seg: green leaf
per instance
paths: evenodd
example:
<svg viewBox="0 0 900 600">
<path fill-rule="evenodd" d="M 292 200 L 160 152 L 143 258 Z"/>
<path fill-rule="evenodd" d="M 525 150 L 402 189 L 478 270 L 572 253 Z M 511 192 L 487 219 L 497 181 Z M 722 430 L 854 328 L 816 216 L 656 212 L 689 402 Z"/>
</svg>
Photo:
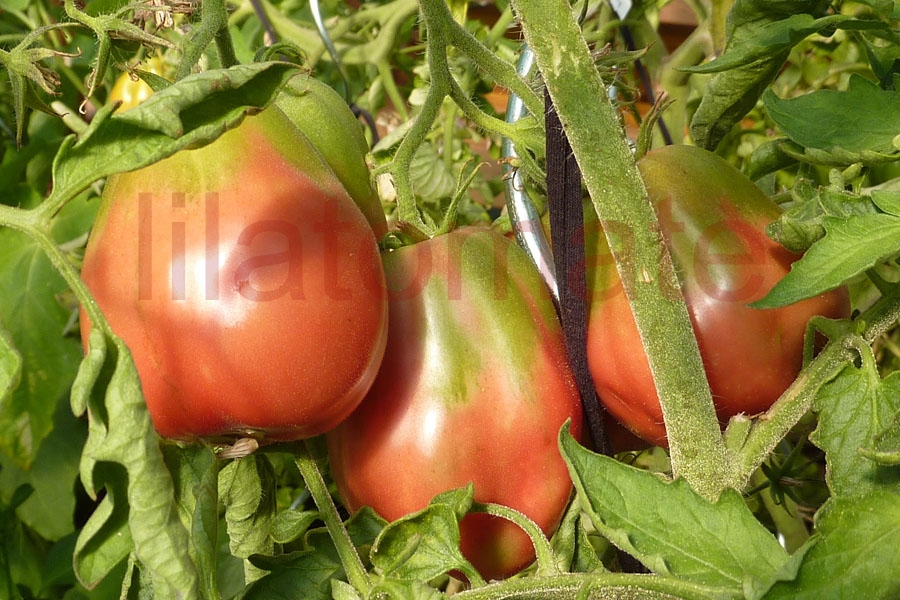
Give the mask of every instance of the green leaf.
<svg viewBox="0 0 900 600">
<path fill-rule="evenodd" d="M 79 470 L 79 455 L 86 438 L 86 428 L 84 423 L 73 416 L 65 403 L 57 403 L 51 430 L 41 445 L 28 470 L 21 469 L 9 458 L 0 453 L 0 496 L 5 496 L 5 491 L 25 483 L 35 490 L 34 494 L 18 508 L 17 515 L 22 521 L 46 540 L 56 541 L 74 531 L 74 515 L 76 507 L 75 484 Z"/>
<path fill-rule="evenodd" d="M 21 354 L 17 351 L 9 334 L 1 320 L 0 323 L 0 407 L 9 401 L 13 392 L 18 385 L 21 379 L 22 369 L 22 359 Z"/>
<path fill-rule="evenodd" d="M 376 569 L 383 575 L 407 581 L 426 581 L 453 570 L 469 571 L 473 568 L 463 556 L 459 547 L 460 539 L 458 516 L 452 505 L 438 502 L 431 504 L 423 510 L 404 517 L 389 524 L 376 539 L 372 549 L 371 560 Z"/>
<path fill-rule="evenodd" d="M 122 341 L 95 327 L 90 334 L 89 351 L 82 363 L 72 389 L 72 407 L 88 411 L 89 431 L 81 462 L 81 479 L 88 493 L 95 496 L 99 488 L 106 487 L 107 495 L 79 536 L 75 558 L 77 575 L 87 584 L 96 581 L 85 577 L 111 568 L 112 558 L 120 553 L 126 544 L 122 541 L 123 519 L 127 513 L 127 529 L 133 542 L 135 557 L 151 579 L 155 590 L 162 597 L 198 597 L 198 574 L 190 554 L 190 536 L 179 517 L 172 478 L 168 470 L 142 394 L 139 378 L 129 351 Z M 96 561 L 104 569 L 88 568 Z"/>
<path fill-rule="evenodd" d="M 765 297 L 751 305 L 758 308 L 772 308 L 784 306 L 824 293 L 841 285 L 853 277 L 880 263 L 900 251 L 900 216 L 879 213 L 856 215 L 846 219 L 825 216 L 822 221 L 826 233 L 824 237 L 812 245 L 800 259 L 792 264 L 790 272 L 775 285 Z"/>
<path fill-rule="evenodd" d="M 818 426 L 809 439 L 826 452 L 826 480 L 833 496 L 848 496 L 883 490 L 900 493 L 900 468 L 884 466 L 873 462 L 859 453 L 860 448 L 870 446 L 874 438 L 886 429 L 900 409 L 900 372 L 881 380 L 872 352 L 865 352 L 860 368 L 850 365 L 836 378 L 822 387 L 815 400 L 813 410 L 818 414 Z"/>
<path fill-rule="evenodd" d="M 788 57 L 791 47 L 802 39 L 799 29 L 815 21 L 815 17 L 821 16 L 830 4 L 829 0 L 736 0 L 728 14 L 725 53 L 710 65 L 734 63 L 731 68 L 714 74 L 708 84 L 690 125 L 691 134 L 695 144 L 712 151 L 740 120 L 753 108 L 764 91 L 774 79 Z M 701 69 L 718 68 L 710 66 Z"/>
<path fill-rule="evenodd" d="M 278 512 L 272 525 L 272 537 L 275 542 L 281 544 L 286 544 L 294 541 L 306 533 L 309 528 L 319 517 L 318 511 L 300 511 L 289 509 Z"/>
<path fill-rule="evenodd" d="M 332 580 L 346 580 L 340 558 L 326 529 L 318 528 L 308 532 L 306 538 L 307 549 L 276 556 L 253 555 L 250 560 L 256 567 L 269 571 L 268 575 L 253 583 L 243 600 L 294 600 L 299 597 L 308 600 L 330 600 L 332 596 Z M 351 539 L 364 559 L 376 537 L 386 523 L 369 508 L 362 508 L 345 523 Z"/>
<path fill-rule="evenodd" d="M 767 22 L 765 27 L 753 28 L 752 37 L 748 31 L 746 35 L 734 32 L 734 40 L 740 39 L 740 44 L 736 43 L 721 56 L 710 62 L 695 66 L 684 67 L 680 70 L 696 73 L 719 73 L 751 65 L 759 61 L 765 61 L 774 55 L 781 55 L 810 35 L 841 29 L 890 31 L 888 24 L 883 21 L 875 19 L 859 19 L 849 15 L 839 14 L 816 18 L 811 14 L 800 12 L 775 21 Z"/>
<path fill-rule="evenodd" d="M 887 428 L 875 437 L 871 444 L 860 448 L 860 454 L 868 459 L 883 465 L 890 465 L 895 466 L 900 465 L 900 413 L 898 413 Z"/>
<path fill-rule="evenodd" d="M 114 480 L 115 474 L 109 474 L 106 489 L 106 494 L 96 507 L 78 535 L 73 555 L 74 569 L 79 581 L 87 587 L 92 587 L 105 578 L 128 557 L 134 548 L 134 544 L 128 524 L 129 516 L 125 477 L 119 475 L 118 480 Z"/>
<path fill-rule="evenodd" d="M 269 105 L 288 78 L 295 74 L 297 67 L 285 62 L 271 62 L 237 66 L 226 69 L 211 70 L 191 75 L 156 93 L 138 106 L 122 113 L 112 114 L 112 105 L 101 108 L 80 138 L 67 137 L 54 160 L 52 202 L 64 202 L 99 179 L 115 173 L 134 170 L 162 159 L 182 149 L 199 147 L 214 141 L 226 130 L 237 127 L 246 115 L 259 111 Z"/>
<path fill-rule="evenodd" d="M 878 208 L 871 197 L 854 194 L 841 189 L 835 189 L 831 187 L 815 188 L 807 180 L 803 179 L 797 183 L 791 193 L 793 201 L 777 220 L 767 226 L 767 234 L 788 249 L 797 253 L 803 253 L 825 235 L 824 218 L 828 216 L 839 218 L 844 218 L 866 214 L 878 214 Z"/>
<path fill-rule="evenodd" d="M 208 446 L 197 444 L 182 446 L 166 443 L 162 448 L 165 460 L 173 479 L 175 498 L 181 519 L 191 538 L 190 553 L 193 563 L 197 566 L 200 577 L 201 598 L 217 598 L 216 563 L 219 525 L 218 502 L 219 498 L 217 485 L 218 465 L 215 454 Z"/>
<path fill-rule="evenodd" d="M 583 513 L 580 500 L 571 503 L 559 526 L 551 539 L 551 544 L 561 572 L 585 573 L 606 570 L 591 541 L 591 537 L 586 529 L 587 516 Z M 605 538 L 600 538 L 601 542 L 606 542 Z"/>
<path fill-rule="evenodd" d="M 453 196 L 456 189 L 456 178 L 441 157 L 430 143 L 425 143 L 419 148 L 414 156 L 410 166 L 410 175 L 416 195 L 428 203 L 436 202 L 441 199 L 445 199 Z"/>
<path fill-rule="evenodd" d="M 793 98 L 782 99 L 769 89 L 763 97 L 769 115 L 784 134 L 801 146 L 832 152 L 841 151 L 859 159 L 850 162 L 866 162 L 866 157 L 871 154 L 896 158 L 900 156 L 893 144 L 894 137 L 900 132 L 900 96 L 897 91 L 880 89 L 877 84 L 858 75 L 852 74 L 846 91 L 830 90 L 821 90 Z M 815 120 L 810 120 L 809 115 L 816 115 Z"/>
<path fill-rule="evenodd" d="M 219 498 L 225 509 L 225 516 L 232 554 L 240 558 L 247 558 L 255 554 L 271 555 L 274 551 L 274 541 L 271 534 L 276 511 L 274 481 L 274 474 L 271 464 L 264 455 L 252 454 L 246 457 L 232 461 L 222 468 L 219 477 Z M 248 562 L 245 566 L 245 577 L 248 582 L 257 579 L 263 575 Z"/>
<path fill-rule="evenodd" d="M 896 552 L 900 544 L 900 497 L 895 493 L 879 491 L 867 494 L 830 499 L 820 510 L 816 518 L 816 532 L 804 554 L 795 578 L 779 582 L 764 596 L 765 600 L 787 599 L 794 600 L 834 600 L 859 597 L 862 592 L 867 599 L 892 599 L 900 597 L 900 580 L 896 577 L 900 569 L 900 553 Z"/>
<path fill-rule="evenodd" d="M 732 588 L 737 596 L 745 590 L 761 590 L 768 586 L 787 559 L 786 553 L 771 533 L 757 521 L 738 492 L 727 488 L 715 503 L 711 503 L 695 493 L 683 479 L 665 482 L 655 474 L 623 464 L 612 458 L 592 453 L 578 444 L 565 427 L 560 434 L 560 445 L 585 511 L 589 514 L 596 528 L 617 546 L 631 554 L 657 575 L 671 575 L 690 582 Z"/>
<path fill-rule="evenodd" d="M 11 395 L 4 394 L 0 402 L 0 451 L 10 457 L 19 468 L 27 469 L 34 460 L 44 439 L 50 434 L 57 405 L 64 404 L 82 356 L 81 344 L 77 337 L 66 334 L 75 308 L 64 301 L 68 287 L 39 246 L 24 234 L 12 229 L 0 228 L 0 312 L 22 360 L 21 382 Z M 96 204 L 82 197 L 66 206 L 54 222 L 54 237 L 62 243 L 86 231 L 96 209 Z M 34 191 L 23 188 L 10 190 L 10 199 L 18 199 L 22 206 L 31 206 L 40 200 Z"/>
</svg>

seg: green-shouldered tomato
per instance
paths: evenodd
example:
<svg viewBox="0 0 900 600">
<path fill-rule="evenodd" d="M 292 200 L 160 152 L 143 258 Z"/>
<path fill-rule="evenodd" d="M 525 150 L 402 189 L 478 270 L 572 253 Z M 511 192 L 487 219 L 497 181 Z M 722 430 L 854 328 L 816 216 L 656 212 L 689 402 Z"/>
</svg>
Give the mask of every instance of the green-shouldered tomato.
<svg viewBox="0 0 900 600">
<path fill-rule="evenodd" d="M 369 505 L 389 521 L 423 508 L 439 493 L 473 483 L 476 501 L 504 504 L 525 513 L 549 534 L 555 529 L 569 500 L 572 484 L 557 445 L 557 435 L 564 422 L 571 419 L 573 435 L 580 435 L 583 412 L 568 364 L 562 333 L 550 295 L 523 251 L 504 236 L 486 228 L 465 228 L 387 253 L 383 258 L 390 297 L 388 348 L 376 381 L 357 411 L 327 435 L 331 467 L 340 495 L 351 511 Z M 470 513 L 461 521 L 461 545 L 463 553 L 486 578 L 508 577 L 534 560 L 534 547 L 520 528 L 498 517 Z"/>
</svg>

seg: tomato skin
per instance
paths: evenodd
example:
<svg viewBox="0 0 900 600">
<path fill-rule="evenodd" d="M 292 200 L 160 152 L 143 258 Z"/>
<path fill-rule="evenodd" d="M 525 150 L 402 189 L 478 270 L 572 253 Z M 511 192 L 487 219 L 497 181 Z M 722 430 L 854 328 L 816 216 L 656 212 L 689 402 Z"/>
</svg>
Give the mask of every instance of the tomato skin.
<svg viewBox="0 0 900 600">
<path fill-rule="evenodd" d="M 378 239 L 387 233 L 386 217 L 378 195 L 371 182 L 366 162 L 366 156 L 369 149 L 359 121 L 341 96 L 327 84 L 314 78 L 301 74 L 290 79 L 276 99 L 276 105 L 284 112 L 312 143 L 335 173 L 368 220 Z"/>
<path fill-rule="evenodd" d="M 486 228 L 467 227 L 384 255 L 390 300 L 388 347 L 376 381 L 357 411 L 327 435 L 332 472 L 345 505 L 352 511 L 369 505 L 389 521 L 423 508 L 439 493 L 473 483 L 476 501 L 500 503 L 524 512 L 549 534 L 557 527 L 570 496 L 572 484 L 556 443 L 559 429 L 570 418 L 573 436 L 580 436 L 582 422 L 580 401 L 566 359 L 563 337 L 549 294 L 525 254 L 507 238 Z M 509 577 L 532 561 L 535 553 L 530 539 L 517 526 L 497 517 L 470 513 L 461 522 L 461 550 L 485 578 Z"/>
<path fill-rule="evenodd" d="M 140 104 L 152 95 L 153 90 L 148 83 L 131 73 L 127 72 L 121 74 L 116 80 L 107 99 L 108 104 L 119 100 L 120 104 L 116 109 L 116 113 L 123 112 Z M 142 69 L 157 75 L 164 75 L 166 71 L 164 61 L 158 57 L 153 57 L 146 61 L 146 65 L 141 65 Z"/>
<path fill-rule="evenodd" d="M 244 122 L 208 146 L 180 153 L 138 171 L 115 175 L 106 183 L 100 211 L 85 252 L 82 276 L 116 334 L 123 338 L 133 354 L 154 426 L 163 437 L 182 439 L 252 435 L 263 440 L 299 439 L 319 434 L 336 425 L 355 408 L 374 379 L 386 341 L 387 296 L 376 240 L 365 218 L 315 152 L 277 108 L 270 108 Z M 82 335 L 86 345 L 90 322 L 82 312 Z"/>
<path fill-rule="evenodd" d="M 751 415 L 766 411 L 795 379 L 801 367 L 806 323 L 815 314 L 840 319 L 850 315 L 849 296 L 843 288 L 779 309 L 755 309 L 746 305 L 763 297 L 799 257 L 768 238 L 763 228 L 779 216 L 781 209 L 738 170 L 713 153 L 692 146 L 670 146 L 650 152 L 637 163 L 649 195 L 659 215 L 660 227 L 671 253 L 693 325 L 720 421 L 724 425 L 731 416 L 741 413 Z M 609 412 L 639 436 L 652 443 L 666 445 L 665 426 L 650 368 L 629 306 L 603 236 L 595 221 L 587 230 L 588 248 L 596 252 L 589 260 L 589 288 L 592 295 L 588 336 L 588 361 L 598 393 Z"/>
<path fill-rule="evenodd" d="M 314 78 L 302 74 L 291 78 L 276 98 L 275 103 L 309 141 L 338 178 L 348 193 L 364 214 L 378 239 L 387 233 L 387 222 L 379 197 L 371 181 L 366 161 L 368 146 L 359 121 L 339 94 L 326 84 Z M 153 94 L 153 89 L 144 81 L 131 73 L 123 73 L 116 81 L 108 97 L 108 102 L 121 101 L 115 112 L 121 112 L 137 106 Z M 165 74 L 165 64 L 161 58 L 155 57 L 148 60 L 144 69 L 158 75 Z"/>
</svg>

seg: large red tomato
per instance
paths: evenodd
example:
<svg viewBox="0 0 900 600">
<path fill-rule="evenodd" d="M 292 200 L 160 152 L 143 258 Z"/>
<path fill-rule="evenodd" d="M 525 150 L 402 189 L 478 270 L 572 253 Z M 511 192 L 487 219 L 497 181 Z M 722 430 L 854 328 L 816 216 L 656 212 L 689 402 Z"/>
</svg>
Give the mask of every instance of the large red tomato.
<svg viewBox="0 0 900 600">
<path fill-rule="evenodd" d="M 796 377 L 801 367 L 804 335 L 807 320 L 816 315 L 838 318 L 849 316 L 849 298 L 844 288 L 779 309 L 755 309 L 746 305 L 763 297 L 790 269 L 791 263 L 798 258 L 770 239 L 763 229 L 780 215 L 780 208 L 738 170 L 713 153 L 692 146 L 671 146 L 650 152 L 637 163 L 659 217 L 660 227 L 671 252 L 696 335 L 719 418 L 723 423 L 738 413 L 756 414 L 767 410 Z M 589 363 L 598 393 L 610 414 L 649 442 L 665 445 L 666 433 L 657 393 L 634 319 L 603 235 L 595 221 L 588 231 L 589 283 L 592 299 L 589 322 L 588 345 Z M 629 231 L 625 227 L 617 227 L 616 235 L 627 249 Z"/>
<path fill-rule="evenodd" d="M 154 425 L 162 436 L 183 439 L 214 436 L 249 435 L 263 439 L 296 439 L 320 434 L 337 424 L 355 408 L 375 378 L 386 340 L 387 296 L 379 254 L 370 225 L 316 151 L 278 109 L 270 107 L 204 148 L 184 151 L 148 167 L 111 177 L 104 190 L 101 208 L 86 249 L 82 275 L 112 327 L 132 351 Z M 89 324 L 84 317 L 82 329 L 86 343 Z"/>
<path fill-rule="evenodd" d="M 368 504 L 389 521 L 423 508 L 436 494 L 473 483 L 476 501 L 505 504 L 530 516 L 548 535 L 556 528 L 569 499 L 572 484 L 557 445 L 558 429 L 570 418 L 574 436 L 581 432 L 581 405 L 567 362 L 561 329 L 550 296 L 524 252 L 502 235 L 483 228 L 464 228 L 387 254 L 383 257 L 390 296 L 390 318 L 387 353 L 375 383 L 359 408 L 327 436 L 333 475 L 345 504 L 354 511 Z M 462 552 L 486 578 L 497 578 L 515 573 L 534 559 L 534 549 L 528 536 L 508 520 L 472 513 L 461 521 Z"/>
</svg>

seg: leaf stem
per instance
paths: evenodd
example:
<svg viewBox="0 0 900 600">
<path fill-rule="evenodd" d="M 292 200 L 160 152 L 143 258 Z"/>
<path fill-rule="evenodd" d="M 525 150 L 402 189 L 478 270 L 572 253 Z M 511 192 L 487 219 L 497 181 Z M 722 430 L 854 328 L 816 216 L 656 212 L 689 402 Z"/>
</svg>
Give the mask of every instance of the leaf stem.
<svg viewBox="0 0 900 600">
<path fill-rule="evenodd" d="M 566 574 L 549 577 L 535 577 L 515 578 L 490 584 L 486 586 L 457 593 L 454 598 L 460 600 L 523 600 L 537 598 L 552 598 L 556 600 L 573 600 L 585 598 L 606 598 L 631 597 L 649 600 L 677 597 L 686 600 L 704 600 L 733 597 L 733 590 L 701 585 L 670 577 L 654 575 L 602 572 L 583 574 Z"/>
<path fill-rule="evenodd" d="M 370 589 L 371 583 L 359 555 L 339 514 L 320 471 L 312 455 L 311 441 L 307 441 L 302 445 L 298 444 L 295 456 L 295 462 L 320 513 L 320 517 L 324 522 L 337 551 L 350 584 L 354 586 L 362 597 L 367 597 Z"/>
<path fill-rule="evenodd" d="M 482 513 L 506 519 L 516 524 L 528 534 L 534 544 L 538 568 L 537 576 L 551 576 L 561 574 L 555 559 L 553 549 L 547 537 L 537 524 L 521 512 L 506 506 L 492 503 L 476 503 L 472 507 L 471 512 Z"/>
</svg>

